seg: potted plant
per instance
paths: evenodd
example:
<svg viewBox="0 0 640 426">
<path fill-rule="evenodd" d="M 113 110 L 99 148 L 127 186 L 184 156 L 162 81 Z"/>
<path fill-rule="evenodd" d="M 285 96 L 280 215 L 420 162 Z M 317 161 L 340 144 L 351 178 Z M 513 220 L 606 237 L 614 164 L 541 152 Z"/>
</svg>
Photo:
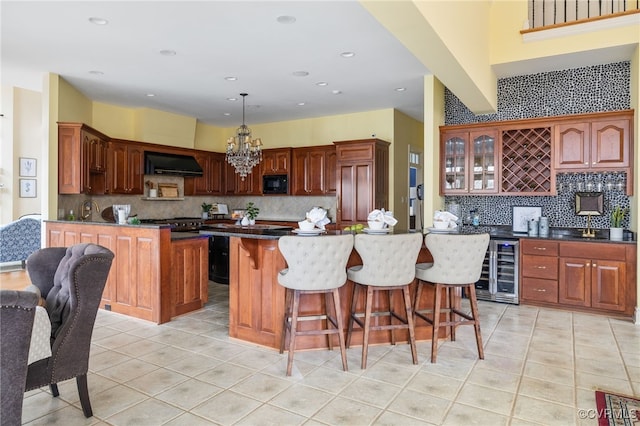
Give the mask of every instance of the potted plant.
<svg viewBox="0 0 640 426">
<path fill-rule="evenodd" d="M 251 225 L 255 225 L 255 221 L 259 213 L 259 208 L 255 206 L 253 202 L 249 202 L 246 207 L 246 215 L 249 219 L 249 224 Z"/>
<path fill-rule="evenodd" d="M 611 212 L 610 225 L 610 240 L 622 240 L 623 232 L 622 223 L 627 213 L 628 208 L 621 208 L 620 206 L 616 206 Z"/>
<path fill-rule="evenodd" d="M 209 212 L 212 207 L 212 204 L 208 204 L 205 202 L 203 202 L 201 206 L 202 208 L 202 218 L 204 219 L 208 219 L 209 215 Z"/>
</svg>

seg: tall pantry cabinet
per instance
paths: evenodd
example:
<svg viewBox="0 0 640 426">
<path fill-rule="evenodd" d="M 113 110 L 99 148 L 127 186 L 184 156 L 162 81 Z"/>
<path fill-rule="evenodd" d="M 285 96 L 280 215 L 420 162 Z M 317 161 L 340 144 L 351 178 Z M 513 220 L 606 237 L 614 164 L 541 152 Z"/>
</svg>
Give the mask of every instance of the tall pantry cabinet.
<svg viewBox="0 0 640 426">
<path fill-rule="evenodd" d="M 333 142 L 336 146 L 337 178 L 337 225 L 342 227 L 360 223 L 366 223 L 369 212 L 375 209 L 388 209 L 389 177 L 389 142 L 377 139 L 343 141 Z"/>
</svg>

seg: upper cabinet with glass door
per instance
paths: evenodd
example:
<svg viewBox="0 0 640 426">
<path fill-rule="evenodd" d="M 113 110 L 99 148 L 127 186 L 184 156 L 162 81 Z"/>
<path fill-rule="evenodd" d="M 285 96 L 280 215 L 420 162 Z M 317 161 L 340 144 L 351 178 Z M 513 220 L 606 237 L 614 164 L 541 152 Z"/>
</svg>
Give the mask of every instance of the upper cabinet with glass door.
<svg viewBox="0 0 640 426">
<path fill-rule="evenodd" d="M 458 194 L 481 193 L 489 194 L 498 192 L 497 178 L 497 163 L 496 140 L 498 132 L 494 130 L 477 132 L 445 131 L 441 134 L 441 152 L 443 168 L 441 172 L 441 194 L 447 195 Z"/>
</svg>

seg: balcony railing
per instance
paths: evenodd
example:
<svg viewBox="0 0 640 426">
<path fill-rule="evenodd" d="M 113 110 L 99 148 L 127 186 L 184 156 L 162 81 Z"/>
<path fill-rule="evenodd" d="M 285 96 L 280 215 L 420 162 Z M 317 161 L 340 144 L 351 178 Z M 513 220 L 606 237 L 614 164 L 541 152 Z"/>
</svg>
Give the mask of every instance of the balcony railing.
<svg viewBox="0 0 640 426">
<path fill-rule="evenodd" d="M 640 12 L 640 0 L 529 0 L 529 10 L 528 12 L 530 29 L 541 29 L 541 27 L 546 27 L 562 25 L 572 23 L 579 23 L 604 18 L 613 17 L 626 14 Z"/>
</svg>

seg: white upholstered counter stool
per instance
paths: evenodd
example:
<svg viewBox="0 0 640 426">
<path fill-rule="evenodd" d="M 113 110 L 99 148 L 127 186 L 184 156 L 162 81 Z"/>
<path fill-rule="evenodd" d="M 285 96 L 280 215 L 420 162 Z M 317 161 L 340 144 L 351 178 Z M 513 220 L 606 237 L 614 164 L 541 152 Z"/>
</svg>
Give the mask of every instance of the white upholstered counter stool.
<svg viewBox="0 0 640 426">
<path fill-rule="evenodd" d="M 329 350 L 333 349 L 332 334 L 338 334 L 343 368 L 347 372 L 347 363 L 343 319 L 338 289 L 347 282 L 346 266 L 354 243 L 353 235 L 348 235 L 314 236 L 284 236 L 279 239 L 278 246 L 287 263 L 287 268 L 278 273 L 278 283 L 286 288 L 285 310 L 280 352 L 283 354 L 287 331 L 290 335 L 288 352 L 287 376 L 291 375 L 296 338 L 299 335 L 327 335 Z M 316 293 L 325 293 L 325 307 L 324 314 L 307 315 L 303 316 L 299 315 L 300 295 Z M 325 320 L 326 324 L 325 329 L 298 330 L 298 321 Z M 334 318 L 329 313 L 331 295 L 333 296 Z"/>
<path fill-rule="evenodd" d="M 430 233 L 425 236 L 425 244 L 433 258 L 433 263 L 420 264 L 416 265 L 416 278 L 418 279 L 413 310 L 415 316 L 421 318 L 433 326 L 432 341 L 431 362 L 436 363 L 438 344 L 438 332 L 441 327 L 450 326 L 451 341 L 455 341 L 455 328 L 460 325 L 474 325 L 479 358 L 484 359 L 482 342 L 475 287 L 475 283 L 480 277 L 484 260 L 490 239 L 489 234 L 471 234 L 467 235 Z M 419 304 L 424 284 L 434 286 L 433 309 L 420 309 Z M 456 295 L 454 291 L 458 288 L 464 288 L 470 301 L 471 314 L 461 311 L 456 304 Z M 445 289 L 445 307 L 441 307 L 442 295 L 442 289 Z M 446 321 L 440 321 L 441 313 L 446 313 Z M 430 319 L 428 313 L 432 314 Z"/>
<path fill-rule="evenodd" d="M 358 324 L 363 330 L 363 339 L 361 368 L 366 369 L 370 331 L 385 330 L 391 330 L 391 343 L 395 345 L 395 338 L 394 329 L 407 329 L 409 334 L 409 340 L 414 365 L 418 363 L 411 301 L 410 297 L 409 286 L 415 280 L 415 266 L 422 243 L 422 233 L 416 233 L 391 235 L 378 235 L 358 234 L 355 238 L 355 248 L 362 260 L 363 265 L 350 267 L 347 271 L 348 277 L 354 284 L 347 337 L 347 349 L 350 345 L 354 324 Z M 377 291 L 387 291 L 389 311 L 372 312 L 373 294 Z M 404 315 L 400 315 L 392 309 L 394 305 L 392 295 L 394 291 L 402 291 L 405 311 Z M 357 305 L 360 288 L 366 290 L 364 312 L 357 312 Z M 371 324 L 371 316 L 379 317 L 384 316 L 389 317 L 388 324 Z M 394 317 L 401 324 L 394 324 Z"/>
</svg>

